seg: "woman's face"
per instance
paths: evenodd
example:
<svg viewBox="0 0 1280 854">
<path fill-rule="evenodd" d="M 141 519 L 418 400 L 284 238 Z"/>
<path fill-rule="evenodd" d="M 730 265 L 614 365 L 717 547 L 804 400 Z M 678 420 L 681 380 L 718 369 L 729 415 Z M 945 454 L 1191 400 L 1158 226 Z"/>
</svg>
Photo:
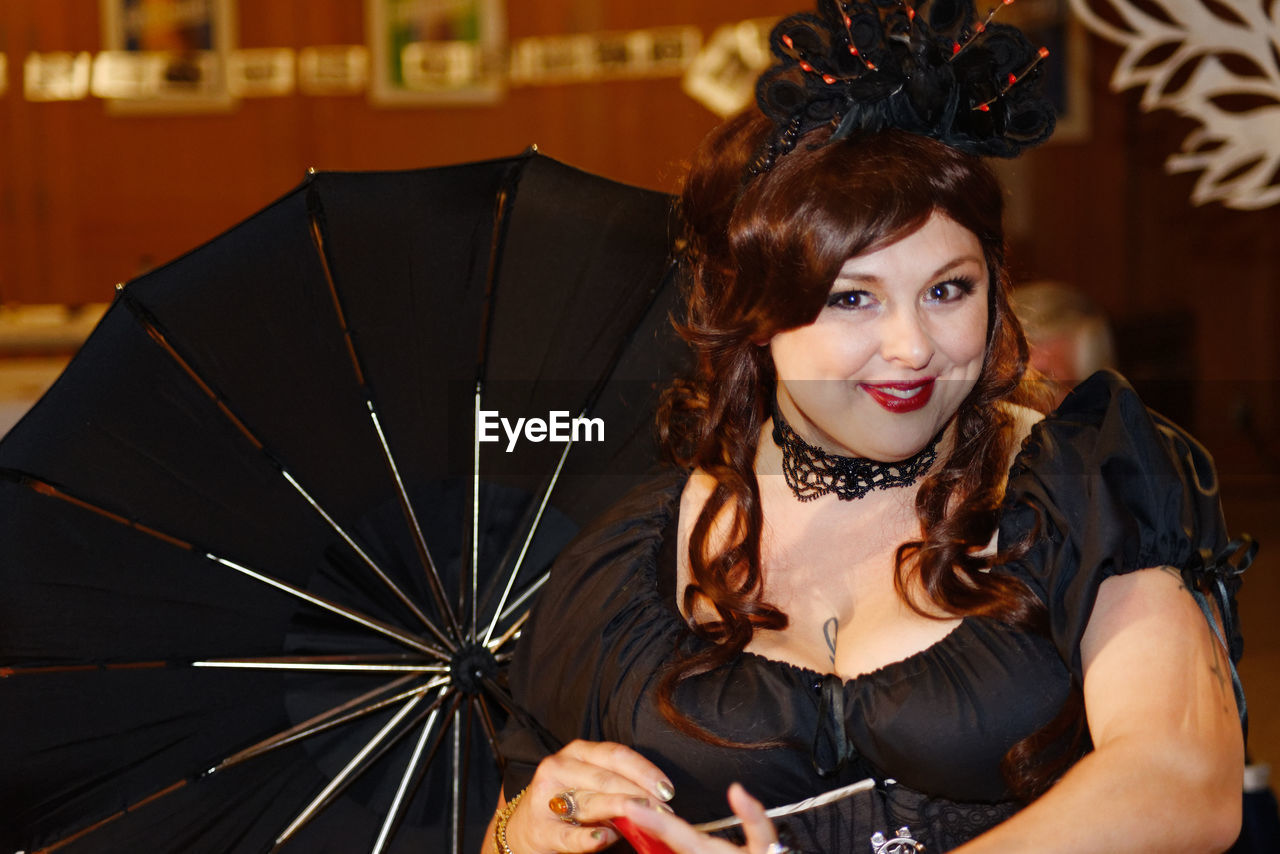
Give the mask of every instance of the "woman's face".
<svg viewBox="0 0 1280 854">
<path fill-rule="evenodd" d="M 901 460 L 918 452 L 948 423 L 980 376 L 987 337 L 989 273 L 980 242 L 972 232 L 937 211 L 920 229 L 885 247 L 847 260 L 832 286 L 826 305 L 812 324 L 776 334 L 769 343 L 778 379 L 777 401 L 785 418 L 804 439 L 833 453 L 865 457 L 885 462 Z"/>
</svg>

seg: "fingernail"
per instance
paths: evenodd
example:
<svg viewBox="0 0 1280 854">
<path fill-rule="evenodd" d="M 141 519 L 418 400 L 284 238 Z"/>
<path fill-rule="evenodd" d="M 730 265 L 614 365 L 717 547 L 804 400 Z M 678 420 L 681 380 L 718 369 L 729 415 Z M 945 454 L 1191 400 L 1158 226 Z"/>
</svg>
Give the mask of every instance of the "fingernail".
<svg viewBox="0 0 1280 854">
<path fill-rule="evenodd" d="M 667 814 L 671 815 L 675 815 L 675 811 L 671 807 L 666 804 L 659 804 L 657 808 L 661 811 Z"/>
<path fill-rule="evenodd" d="M 669 781 L 661 780 L 656 783 L 655 789 L 659 797 L 663 801 L 670 801 L 674 796 L 675 792 L 672 784 Z"/>
<path fill-rule="evenodd" d="M 636 797 L 630 799 L 631 802 L 639 806 L 646 808 L 652 808 L 653 806 L 649 799 Z"/>
<path fill-rule="evenodd" d="M 591 832 L 591 837 L 595 842 L 599 842 L 603 841 L 605 837 L 603 830 L 597 828 Z"/>
</svg>

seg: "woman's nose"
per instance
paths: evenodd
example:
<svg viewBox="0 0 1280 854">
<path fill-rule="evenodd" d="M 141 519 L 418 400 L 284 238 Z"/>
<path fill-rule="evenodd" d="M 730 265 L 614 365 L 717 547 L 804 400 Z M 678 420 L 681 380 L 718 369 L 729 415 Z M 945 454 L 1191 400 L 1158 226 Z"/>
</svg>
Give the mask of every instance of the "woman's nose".
<svg viewBox="0 0 1280 854">
<path fill-rule="evenodd" d="M 908 308 L 901 308 L 890 312 L 886 317 L 882 330 L 881 354 L 886 361 L 897 363 L 914 370 L 918 370 L 927 366 L 932 357 L 934 349 L 932 340 L 916 312 Z"/>
</svg>

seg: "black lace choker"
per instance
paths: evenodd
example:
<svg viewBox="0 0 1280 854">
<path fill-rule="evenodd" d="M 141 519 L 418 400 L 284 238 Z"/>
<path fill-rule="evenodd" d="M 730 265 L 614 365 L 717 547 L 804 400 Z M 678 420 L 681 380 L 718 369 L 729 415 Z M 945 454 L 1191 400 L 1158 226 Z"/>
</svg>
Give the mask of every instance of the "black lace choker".
<svg viewBox="0 0 1280 854">
<path fill-rule="evenodd" d="M 928 445 L 912 457 L 896 462 L 885 463 L 865 458 L 835 455 L 807 443 L 791 427 L 782 416 L 775 400 L 773 411 L 773 440 L 782 449 L 784 477 L 797 500 L 808 502 L 830 493 L 845 501 L 860 499 L 873 490 L 905 487 L 914 484 L 933 464 L 937 458 L 936 449 L 942 433 L 934 437 Z"/>
</svg>

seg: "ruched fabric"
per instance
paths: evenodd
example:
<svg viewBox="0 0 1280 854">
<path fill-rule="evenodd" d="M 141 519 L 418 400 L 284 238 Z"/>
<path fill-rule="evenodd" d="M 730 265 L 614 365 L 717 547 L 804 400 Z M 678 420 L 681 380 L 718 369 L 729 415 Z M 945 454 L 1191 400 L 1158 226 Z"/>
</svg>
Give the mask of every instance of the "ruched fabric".
<svg viewBox="0 0 1280 854">
<path fill-rule="evenodd" d="M 674 655 L 706 643 L 689 633 L 674 598 L 676 520 L 685 473 L 666 474 L 634 492 L 580 534 L 558 560 L 521 638 L 510 676 L 510 692 L 535 723 L 513 721 L 503 733 L 508 798 L 525 786 L 539 760 L 575 738 L 629 744 L 664 769 L 676 787 L 675 812 L 694 823 L 726 816 L 725 790 L 739 780 L 769 807 L 791 803 L 871 776 L 876 790 L 787 821 L 797 848 L 811 853 L 859 850 L 876 830 L 890 835 L 904 824 L 934 852 L 956 847 L 1017 810 L 999 766 L 1008 748 L 1053 720 L 1080 674 L 1079 645 L 1101 582 L 1115 574 L 1153 566 L 1185 566 L 1226 541 L 1210 457 L 1190 436 L 1146 409 L 1120 376 L 1104 372 L 1090 379 L 1033 430 L 1011 469 L 998 531 L 1003 546 L 1035 533 L 1031 548 L 1018 563 L 994 568 L 1022 578 L 1049 608 L 1051 637 L 1019 631 L 988 618 L 969 617 L 933 646 L 849 681 L 745 652 L 725 667 L 682 682 L 674 701 L 691 720 L 742 747 L 719 747 L 676 731 L 653 702 L 657 683 Z"/>
<path fill-rule="evenodd" d="M 1100 372 L 1074 389 L 1055 414 L 1034 427 L 1012 469 L 1000 526 L 1000 543 L 1012 542 L 1030 530 L 1038 530 L 1034 548 L 1018 565 L 1004 568 L 1024 579 L 1049 608 L 1053 642 L 1076 678 L 1081 676 L 1079 647 L 1101 583 L 1111 576 L 1144 568 L 1167 566 L 1182 569 L 1200 560 L 1201 553 L 1217 553 L 1228 540 L 1219 502 L 1217 477 L 1209 454 L 1196 440 L 1159 414 L 1147 410 L 1132 388 L 1117 373 Z"/>
</svg>

